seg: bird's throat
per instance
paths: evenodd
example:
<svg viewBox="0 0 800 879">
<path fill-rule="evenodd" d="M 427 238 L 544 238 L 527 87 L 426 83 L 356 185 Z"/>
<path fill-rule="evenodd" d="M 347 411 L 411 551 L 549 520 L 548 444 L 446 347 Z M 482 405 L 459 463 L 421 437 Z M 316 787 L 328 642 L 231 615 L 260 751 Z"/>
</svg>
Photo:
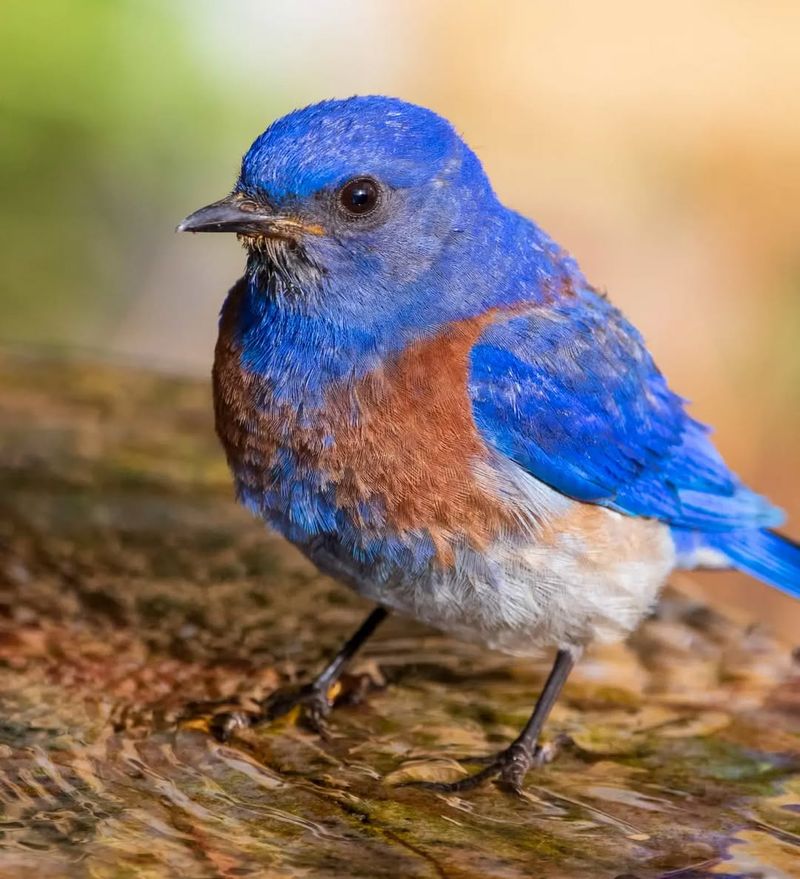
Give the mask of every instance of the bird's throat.
<svg viewBox="0 0 800 879">
<path fill-rule="evenodd" d="M 294 239 L 263 236 L 239 235 L 247 253 L 246 275 L 252 287 L 260 289 L 266 297 L 284 297 L 294 300 L 301 298 L 311 298 L 318 294 L 323 276 L 323 270 L 311 260 L 301 242 Z"/>
</svg>

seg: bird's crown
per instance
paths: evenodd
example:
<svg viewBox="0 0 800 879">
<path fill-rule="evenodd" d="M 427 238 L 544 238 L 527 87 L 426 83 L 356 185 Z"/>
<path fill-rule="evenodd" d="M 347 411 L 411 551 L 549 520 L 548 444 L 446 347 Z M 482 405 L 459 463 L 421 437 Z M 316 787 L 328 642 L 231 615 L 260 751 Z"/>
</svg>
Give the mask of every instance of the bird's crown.
<svg viewBox="0 0 800 879">
<path fill-rule="evenodd" d="M 345 99 L 327 100 L 290 113 L 274 122 L 254 142 L 243 159 L 239 188 L 265 190 L 276 201 L 288 196 L 303 198 L 359 175 L 371 175 L 394 187 L 403 188 L 423 183 L 439 172 L 450 157 L 466 148 L 449 122 L 432 111 L 394 98 L 379 96 L 358 96 Z"/>
</svg>

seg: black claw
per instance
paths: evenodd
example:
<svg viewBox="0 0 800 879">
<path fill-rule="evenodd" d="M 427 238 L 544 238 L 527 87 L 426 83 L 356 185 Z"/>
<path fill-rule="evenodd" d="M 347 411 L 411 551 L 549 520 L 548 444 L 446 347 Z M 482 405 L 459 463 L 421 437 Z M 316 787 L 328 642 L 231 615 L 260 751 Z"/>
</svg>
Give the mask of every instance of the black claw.
<svg viewBox="0 0 800 879">
<path fill-rule="evenodd" d="M 279 689 L 262 702 L 257 712 L 239 711 L 225 711 L 214 715 L 209 724 L 209 732 L 221 743 L 229 741 L 236 731 L 275 721 L 288 714 L 296 707 L 300 707 L 299 721 L 308 729 L 323 736 L 327 733 L 325 721 L 332 707 L 325 693 L 312 685 L 305 685 L 301 687 Z"/>
<path fill-rule="evenodd" d="M 258 715 L 242 711 L 236 711 L 234 712 L 225 712 L 214 715 L 210 723 L 209 728 L 210 732 L 219 742 L 224 743 L 228 741 L 236 730 L 249 727 L 257 723 Z"/>
<path fill-rule="evenodd" d="M 500 785 L 519 794 L 527 772 L 533 767 L 539 767 L 552 760 L 559 749 L 570 741 L 568 737 L 559 737 L 552 743 L 544 746 L 537 744 L 543 726 L 580 652 L 577 648 L 560 648 L 557 653 L 555 661 L 531 716 L 517 739 L 504 751 L 494 757 L 485 768 L 473 775 L 452 783 L 411 782 L 410 784 L 441 793 L 457 793 L 470 790 L 491 779 L 498 778 Z M 486 762 L 484 757 L 476 761 L 464 760 L 462 762 Z"/>
<path fill-rule="evenodd" d="M 313 732 L 324 733 L 325 729 L 325 721 L 333 706 L 326 693 L 312 683 L 301 687 L 280 689 L 271 694 L 261 705 L 261 716 L 264 721 L 273 721 L 288 714 L 297 707 L 301 708 L 300 721 Z"/>
<path fill-rule="evenodd" d="M 328 693 L 340 691 L 339 682 L 345 667 L 360 647 L 387 616 L 389 612 L 377 606 L 321 673 L 312 683 L 297 687 L 279 689 L 261 702 L 257 712 L 234 711 L 220 712 L 207 721 L 208 716 L 204 711 L 203 722 L 215 738 L 222 742 L 227 741 L 237 729 L 250 727 L 275 720 L 288 714 L 296 707 L 300 708 L 299 722 L 314 732 L 326 736 L 325 720 L 333 707 L 334 698 Z M 358 690 L 344 696 L 358 702 L 366 690 L 366 677 Z M 183 720 L 191 720 L 192 712 L 190 708 L 190 714 Z"/>
<path fill-rule="evenodd" d="M 559 740 L 551 744 L 537 745 L 531 750 L 523 743 L 515 742 L 505 750 L 491 757 L 465 758 L 459 762 L 487 763 L 485 768 L 474 774 L 453 782 L 407 782 L 400 786 L 411 786 L 439 793 L 456 794 L 471 791 L 489 781 L 497 779 L 500 786 L 516 794 L 520 793 L 527 772 L 532 768 L 538 768 L 552 761 L 558 749 Z"/>
<path fill-rule="evenodd" d="M 438 793 L 455 794 L 471 791 L 497 776 L 500 768 L 493 764 L 474 774 L 450 783 L 444 782 L 427 782 L 423 781 L 415 782 L 407 782 L 399 786 L 411 786 Z"/>
</svg>

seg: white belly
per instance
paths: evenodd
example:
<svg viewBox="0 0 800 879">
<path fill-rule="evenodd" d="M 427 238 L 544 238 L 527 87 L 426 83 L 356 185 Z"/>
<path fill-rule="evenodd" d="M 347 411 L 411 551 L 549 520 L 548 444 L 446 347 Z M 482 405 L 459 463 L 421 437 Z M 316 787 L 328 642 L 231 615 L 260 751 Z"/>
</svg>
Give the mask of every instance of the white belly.
<svg viewBox="0 0 800 879">
<path fill-rule="evenodd" d="M 321 568 L 376 602 L 467 640 L 472 640 L 513 655 L 529 655 L 547 647 L 570 647 L 596 641 L 611 641 L 625 637 L 651 608 L 675 563 L 675 549 L 667 526 L 660 522 L 626 516 L 604 508 L 571 501 L 526 475 L 522 481 L 517 471 L 514 481 L 530 501 L 530 528 L 523 536 L 505 537 L 482 549 L 456 543 L 453 564 L 432 563 L 423 575 L 411 577 L 400 571 L 358 565 L 327 546 L 306 547 L 308 554 Z"/>
</svg>

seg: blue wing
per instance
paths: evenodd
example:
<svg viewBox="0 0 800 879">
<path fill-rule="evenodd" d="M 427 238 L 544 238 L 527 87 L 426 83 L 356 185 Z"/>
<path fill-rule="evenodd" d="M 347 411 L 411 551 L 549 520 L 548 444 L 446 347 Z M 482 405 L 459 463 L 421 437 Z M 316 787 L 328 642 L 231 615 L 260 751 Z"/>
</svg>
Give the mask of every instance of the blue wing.
<svg viewBox="0 0 800 879">
<path fill-rule="evenodd" d="M 555 489 L 578 500 L 604 505 L 620 512 L 663 520 L 675 528 L 715 532 L 770 526 L 782 521 L 782 513 L 743 485 L 727 467 L 709 439 L 709 430 L 686 414 L 683 400 L 672 392 L 647 351 L 641 336 L 608 301 L 584 285 L 573 294 L 487 329 L 472 350 L 469 385 L 476 425 L 488 444 Z"/>
</svg>

